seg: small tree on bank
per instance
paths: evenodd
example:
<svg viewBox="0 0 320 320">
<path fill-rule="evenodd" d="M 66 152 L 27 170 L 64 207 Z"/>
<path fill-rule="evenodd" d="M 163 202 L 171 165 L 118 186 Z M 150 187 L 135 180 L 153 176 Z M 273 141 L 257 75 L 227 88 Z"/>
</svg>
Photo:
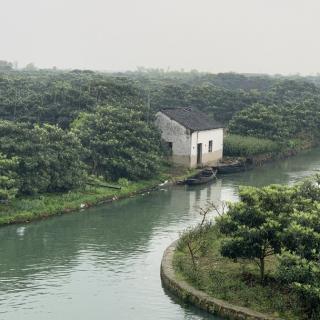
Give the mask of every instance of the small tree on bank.
<svg viewBox="0 0 320 320">
<path fill-rule="evenodd" d="M 272 185 L 261 189 L 250 187 L 241 187 L 239 193 L 241 201 L 235 204 L 230 205 L 228 212 L 216 220 L 221 233 L 225 235 L 226 239 L 222 242 L 221 251 L 221 255 L 234 259 L 240 258 L 254 260 L 258 264 L 260 271 L 260 280 L 264 283 L 265 275 L 265 258 L 281 252 L 282 233 L 289 220 L 289 216 L 293 209 L 292 199 L 294 195 L 294 190 L 284 186 Z"/>
</svg>

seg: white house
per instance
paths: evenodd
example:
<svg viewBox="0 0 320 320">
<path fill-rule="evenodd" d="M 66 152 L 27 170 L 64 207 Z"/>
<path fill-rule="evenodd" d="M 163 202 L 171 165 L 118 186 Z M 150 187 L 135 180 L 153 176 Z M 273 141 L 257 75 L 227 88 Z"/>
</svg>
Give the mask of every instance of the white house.
<svg viewBox="0 0 320 320">
<path fill-rule="evenodd" d="M 156 124 L 161 131 L 162 139 L 167 142 L 169 147 L 172 151 L 172 158 L 173 162 L 192 168 L 193 167 L 215 164 L 217 162 L 222 158 L 223 152 L 223 126 L 210 118 L 205 114 L 190 108 L 177 108 L 175 109 L 163 109 L 156 114 Z"/>
</svg>

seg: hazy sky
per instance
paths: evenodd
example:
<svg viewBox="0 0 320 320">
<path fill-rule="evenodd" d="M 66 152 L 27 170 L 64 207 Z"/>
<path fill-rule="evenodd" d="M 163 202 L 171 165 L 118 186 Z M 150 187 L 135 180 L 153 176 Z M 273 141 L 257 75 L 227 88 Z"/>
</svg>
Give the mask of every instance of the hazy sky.
<svg viewBox="0 0 320 320">
<path fill-rule="evenodd" d="M 0 59 L 19 62 L 21 67 L 30 62 L 34 62 L 38 67 L 85 68 L 105 70 L 132 70 L 139 66 L 188 70 L 193 69 L 215 72 L 233 71 L 238 72 L 289 73 L 320 73 L 320 0 L 0 0 Z"/>
</svg>

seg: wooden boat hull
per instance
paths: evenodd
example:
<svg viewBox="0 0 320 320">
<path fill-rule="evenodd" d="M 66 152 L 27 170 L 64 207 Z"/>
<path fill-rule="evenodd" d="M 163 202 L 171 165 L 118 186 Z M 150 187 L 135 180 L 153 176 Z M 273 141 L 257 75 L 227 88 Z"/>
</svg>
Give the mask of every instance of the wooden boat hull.
<svg viewBox="0 0 320 320">
<path fill-rule="evenodd" d="M 243 165 L 229 165 L 225 166 L 221 166 L 217 167 L 218 173 L 221 174 L 225 174 L 241 172 L 246 170 L 246 167 Z"/>
<path fill-rule="evenodd" d="M 215 179 L 217 171 L 212 171 L 211 175 L 201 175 L 201 173 L 193 177 L 189 178 L 185 181 L 186 184 L 191 186 L 192 185 L 199 185 L 207 183 Z"/>
<path fill-rule="evenodd" d="M 223 163 L 216 166 L 213 168 L 217 170 L 218 174 L 228 174 L 246 171 L 252 169 L 254 165 L 248 162 L 235 162 L 237 163 L 223 164 Z"/>
</svg>

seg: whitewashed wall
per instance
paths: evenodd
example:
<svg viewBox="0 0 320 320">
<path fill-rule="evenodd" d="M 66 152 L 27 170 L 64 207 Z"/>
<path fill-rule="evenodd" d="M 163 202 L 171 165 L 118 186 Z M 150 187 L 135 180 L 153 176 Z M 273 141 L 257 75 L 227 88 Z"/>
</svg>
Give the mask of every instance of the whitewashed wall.
<svg viewBox="0 0 320 320">
<path fill-rule="evenodd" d="M 173 153 L 172 157 L 174 162 L 187 166 L 190 166 L 190 160 L 191 138 L 191 134 L 190 130 L 186 128 L 177 122 L 171 119 L 159 111 L 156 115 L 156 124 L 161 132 L 161 136 L 163 140 L 168 142 L 172 142 L 172 153 Z"/>
<path fill-rule="evenodd" d="M 216 129 L 201 131 L 197 131 L 192 133 L 191 141 L 191 167 L 195 167 L 197 164 L 197 144 L 202 142 L 202 162 L 205 166 L 205 164 L 213 164 L 217 162 L 222 158 L 223 152 L 223 128 Z M 209 152 L 209 142 L 211 139 L 213 144 L 212 147 L 212 152 Z"/>
</svg>

